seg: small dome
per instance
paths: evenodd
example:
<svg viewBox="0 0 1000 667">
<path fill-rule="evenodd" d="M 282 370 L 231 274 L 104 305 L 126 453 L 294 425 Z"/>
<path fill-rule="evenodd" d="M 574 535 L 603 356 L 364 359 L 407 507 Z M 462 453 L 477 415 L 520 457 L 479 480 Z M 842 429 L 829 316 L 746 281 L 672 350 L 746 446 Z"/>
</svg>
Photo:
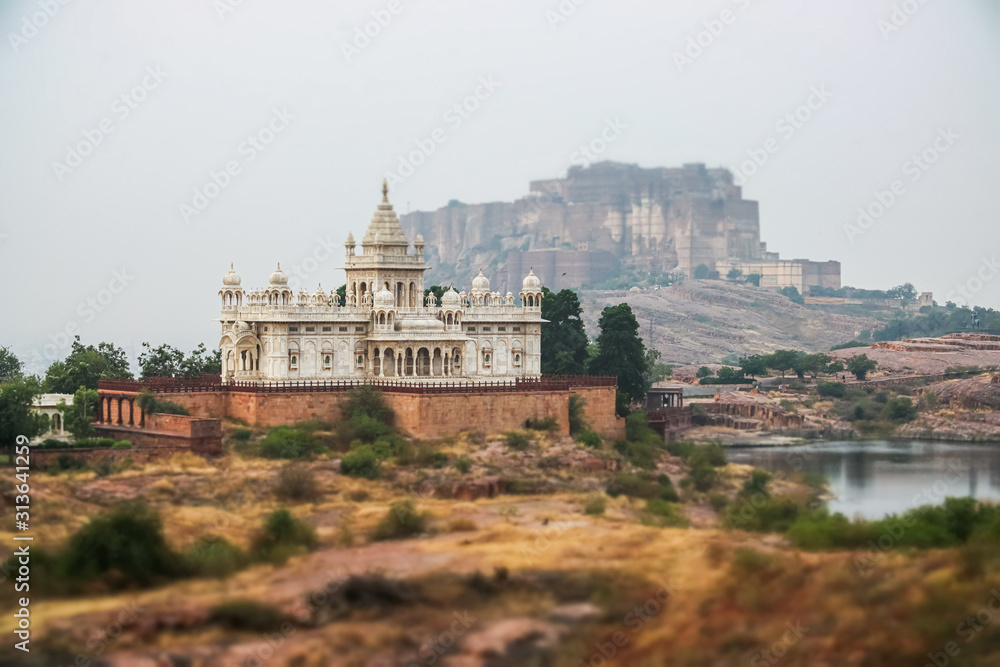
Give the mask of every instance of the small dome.
<svg viewBox="0 0 1000 667">
<path fill-rule="evenodd" d="M 490 288 L 490 282 L 481 269 L 477 277 L 473 281 L 473 291 L 482 292 L 489 292 Z"/>
<path fill-rule="evenodd" d="M 383 287 L 375 296 L 374 301 L 374 305 L 377 307 L 393 307 L 395 304 L 395 300 L 393 293 Z"/>
<path fill-rule="evenodd" d="M 325 292 L 322 287 L 319 283 L 316 292 L 315 290 L 314 296 L 325 296 Z"/>
<path fill-rule="evenodd" d="M 456 306 L 460 304 L 461 299 L 459 294 L 452 288 L 444 293 L 441 300 L 441 306 Z"/>
<path fill-rule="evenodd" d="M 237 331 L 246 331 L 250 330 L 250 326 L 246 322 L 242 321 L 236 321 L 233 328 Z"/>
<path fill-rule="evenodd" d="M 270 275 L 269 282 L 271 286 L 284 286 L 288 284 L 288 279 L 285 273 L 281 270 L 279 262 L 276 270 Z"/>
<path fill-rule="evenodd" d="M 506 294 L 506 298 L 509 299 L 513 298 L 513 296 L 512 292 L 508 291 Z"/>
<path fill-rule="evenodd" d="M 231 264 L 231 268 L 225 275 L 223 279 L 223 284 L 227 286 L 232 286 L 236 287 L 241 285 L 241 280 L 240 276 L 236 273 L 234 269 L 234 265 Z"/>
<path fill-rule="evenodd" d="M 419 232 L 416 236 L 414 244 L 416 246 L 421 246 L 425 245 L 425 242 L 423 236 Z"/>
<path fill-rule="evenodd" d="M 523 279 L 522 288 L 525 291 L 537 291 L 541 289 L 542 285 L 540 280 L 533 272 L 533 268 L 529 270 L 529 274 Z"/>
<path fill-rule="evenodd" d="M 349 232 L 345 245 L 348 246 L 354 246 L 356 245 L 355 240 L 352 233 Z"/>
</svg>

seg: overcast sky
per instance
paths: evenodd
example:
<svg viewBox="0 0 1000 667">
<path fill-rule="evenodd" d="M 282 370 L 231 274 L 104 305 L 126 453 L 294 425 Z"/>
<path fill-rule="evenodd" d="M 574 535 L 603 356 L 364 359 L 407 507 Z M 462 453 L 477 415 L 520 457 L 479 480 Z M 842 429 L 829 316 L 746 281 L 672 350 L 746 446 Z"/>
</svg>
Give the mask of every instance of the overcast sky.
<svg viewBox="0 0 1000 667">
<path fill-rule="evenodd" d="M 398 211 L 438 208 L 452 198 L 470 202 L 510 200 L 526 193 L 528 180 L 561 175 L 610 120 L 625 127 L 599 157 L 651 167 L 697 162 L 739 170 L 752 153 L 767 161 L 746 179 L 744 195 L 760 202 L 762 238 L 785 258 L 840 259 L 845 284 L 879 289 L 909 280 L 942 302 L 962 284 L 982 306 L 1000 305 L 1000 269 L 980 268 L 998 254 L 996 199 L 1000 137 L 1000 11 L 995 0 L 906 0 L 897 11 L 889 0 L 683 0 L 670 3 L 634 0 L 532 0 L 308 2 L 304 0 L 103 0 L 3 0 L 0 4 L 0 156 L 0 280 L 7 290 L 0 322 L 0 339 L 38 371 L 69 349 L 61 332 L 79 330 L 87 344 L 109 339 L 133 352 L 143 340 L 183 347 L 218 343 L 218 288 L 232 261 L 247 287 L 264 286 L 276 262 L 299 267 L 309 290 L 339 286 L 344 237 L 363 232 L 380 197 L 381 179 L 421 145 L 434 151 L 390 193 Z M 887 207 L 882 216 L 856 228 L 859 206 L 879 212 L 879 197 Z"/>
</svg>

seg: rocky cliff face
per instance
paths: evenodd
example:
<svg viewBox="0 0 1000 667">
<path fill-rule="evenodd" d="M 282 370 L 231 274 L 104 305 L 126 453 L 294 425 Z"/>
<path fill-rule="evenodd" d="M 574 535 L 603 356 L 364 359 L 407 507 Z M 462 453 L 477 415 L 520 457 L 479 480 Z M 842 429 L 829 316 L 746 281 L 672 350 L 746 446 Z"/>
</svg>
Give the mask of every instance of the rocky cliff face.
<svg viewBox="0 0 1000 667">
<path fill-rule="evenodd" d="M 598 282 L 622 269 L 658 273 L 679 269 L 689 276 L 700 263 L 714 270 L 716 262 L 728 259 L 753 260 L 762 259 L 757 202 L 743 200 L 740 187 L 734 185 L 731 172 L 694 163 L 677 168 L 641 168 L 636 165 L 605 162 L 587 168 L 573 167 L 565 178 L 531 182 L 529 195 L 516 201 L 469 205 L 457 202 L 433 212 L 415 212 L 401 217 L 402 225 L 411 238 L 420 232 L 427 242 L 429 263 L 434 267 L 427 277 L 431 282 L 465 284 L 483 267 L 496 290 L 518 292 L 521 278 L 531 266 L 547 286 L 558 289 Z"/>
</svg>

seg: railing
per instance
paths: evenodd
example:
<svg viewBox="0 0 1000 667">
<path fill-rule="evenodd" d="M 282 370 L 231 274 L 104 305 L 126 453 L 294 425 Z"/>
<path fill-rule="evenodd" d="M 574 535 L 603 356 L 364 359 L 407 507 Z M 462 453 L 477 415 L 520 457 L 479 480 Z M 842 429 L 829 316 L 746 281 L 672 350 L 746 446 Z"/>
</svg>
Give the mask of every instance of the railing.
<svg viewBox="0 0 1000 667">
<path fill-rule="evenodd" d="M 154 393 L 218 392 L 263 393 L 340 392 L 367 385 L 389 393 L 432 394 L 465 393 L 494 393 L 540 391 L 565 391 L 577 387 L 617 387 L 617 378 L 610 376 L 545 376 L 538 378 L 517 378 L 501 380 L 461 380 L 449 381 L 429 376 L 401 379 L 368 379 L 325 381 L 312 381 L 261 382 L 238 381 L 222 383 L 218 376 L 204 376 L 197 378 L 148 378 L 140 381 L 130 380 L 99 380 L 99 391 L 117 391 L 138 392 L 146 389 Z"/>
</svg>

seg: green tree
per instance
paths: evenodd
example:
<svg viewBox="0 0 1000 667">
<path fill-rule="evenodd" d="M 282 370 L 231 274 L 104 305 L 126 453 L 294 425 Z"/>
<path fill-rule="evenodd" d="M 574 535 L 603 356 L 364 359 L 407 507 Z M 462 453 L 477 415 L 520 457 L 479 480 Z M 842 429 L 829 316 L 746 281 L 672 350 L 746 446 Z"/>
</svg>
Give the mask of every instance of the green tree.
<svg viewBox="0 0 1000 667">
<path fill-rule="evenodd" d="M 727 279 L 731 281 L 735 281 L 739 279 L 742 275 L 742 270 L 734 268 L 727 273 Z"/>
<path fill-rule="evenodd" d="M 618 380 L 618 388 L 622 396 L 618 406 L 620 415 L 631 404 L 644 399 L 648 388 L 646 384 L 646 364 L 645 347 L 641 338 L 638 334 L 639 325 L 629 304 L 622 303 L 617 305 L 605 307 L 599 321 L 600 334 L 597 341 L 598 353 L 591 363 L 590 370 L 592 374 L 616 376 Z"/>
<path fill-rule="evenodd" d="M 443 287 L 438 285 L 434 285 L 429 287 L 424 290 L 424 300 L 429 294 L 433 293 L 439 304 L 444 294 L 449 288 Z"/>
<path fill-rule="evenodd" d="M 549 321 L 541 325 L 541 372 L 546 375 L 574 375 L 586 373 L 588 358 L 587 346 L 588 342 L 582 317 L 582 309 L 577 293 L 569 289 L 564 289 L 556 294 L 544 287 L 541 311 L 542 318 Z"/>
<path fill-rule="evenodd" d="M 804 304 L 804 299 L 795 286 L 786 286 L 779 291 L 780 293 L 796 303 L 801 305 Z"/>
<path fill-rule="evenodd" d="M 873 359 L 869 359 L 865 353 L 860 355 L 856 355 L 847 360 L 846 365 L 847 371 L 853 374 L 857 380 L 861 381 L 865 380 L 868 374 L 876 370 L 877 366 L 877 362 Z"/>
<path fill-rule="evenodd" d="M 761 274 L 748 274 L 746 277 L 746 282 L 755 286 L 759 287 L 762 278 Z"/>
<path fill-rule="evenodd" d="M 795 361 L 792 368 L 800 379 L 804 378 L 807 373 L 814 378 L 821 372 L 823 372 L 831 362 L 832 358 L 829 355 L 822 353 L 817 354 L 801 355 Z"/>
<path fill-rule="evenodd" d="M 750 377 L 756 379 L 757 376 L 766 375 L 768 368 L 768 358 L 764 355 L 752 355 L 752 356 L 741 358 L 739 361 L 742 374 Z"/>
<path fill-rule="evenodd" d="M 336 293 L 339 299 L 339 303 L 342 305 L 346 304 L 346 298 L 347 288 L 346 284 L 342 284 L 341 286 L 336 289 Z"/>
<path fill-rule="evenodd" d="M 646 386 L 651 388 L 653 384 L 660 382 L 671 376 L 673 372 L 673 366 L 658 362 L 661 357 L 661 353 L 657 350 L 650 348 L 646 350 Z"/>
<path fill-rule="evenodd" d="M 209 354 L 204 344 L 200 343 L 190 354 L 186 355 L 180 350 L 168 344 L 162 344 L 154 349 L 147 341 L 142 344 L 144 350 L 139 357 L 140 374 L 142 378 L 157 377 L 194 377 L 205 374 L 221 374 L 221 350 L 215 350 Z"/>
<path fill-rule="evenodd" d="M 715 372 L 707 366 L 702 366 L 697 370 L 696 374 L 696 378 L 700 379 L 707 378 L 714 376 Z"/>
<path fill-rule="evenodd" d="M 22 373 L 23 363 L 12 353 L 8 347 L 0 347 L 0 382 L 5 382 L 20 377 Z"/>
<path fill-rule="evenodd" d="M 48 368 L 44 382 L 45 391 L 67 394 L 73 393 L 81 386 L 96 390 L 99 379 L 131 379 L 132 375 L 124 350 L 110 343 L 102 342 L 95 347 L 91 345 L 84 346 L 77 335 L 70 353 L 64 361 L 56 361 Z"/>
<path fill-rule="evenodd" d="M 784 379 L 786 372 L 793 370 L 797 361 L 803 353 L 795 350 L 779 350 L 765 357 L 768 368 L 780 372 Z"/>
<path fill-rule="evenodd" d="M 49 429 L 49 419 L 45 415 L 33 412 L 31 406 L 34 398 L 41 393 L 41 386 L 37 379 L 32 377 L 20 377 L 0 383 L 0 447 L 12 450 L 18 436 L 24 436 L 30 439 L 42 434 Z"/>
<path fill-rule="evenodd" d="M 707 279 L 711 276 L 711 271 L 707 265 L 703 264 L 700 264 L 694 269 L 693 276 L 696 279 Z"/>
<path fill-rule="evenodd" d="M 94 428 L 92 424 L 95 415 L 99 397 L 97 390 L 80 387 L 74 394 L 72 406 L 61 400 L 57 407 L 63 415 L 64 427 L 76 438 L 86 438 L 94 436 Z"/>
</svg>

